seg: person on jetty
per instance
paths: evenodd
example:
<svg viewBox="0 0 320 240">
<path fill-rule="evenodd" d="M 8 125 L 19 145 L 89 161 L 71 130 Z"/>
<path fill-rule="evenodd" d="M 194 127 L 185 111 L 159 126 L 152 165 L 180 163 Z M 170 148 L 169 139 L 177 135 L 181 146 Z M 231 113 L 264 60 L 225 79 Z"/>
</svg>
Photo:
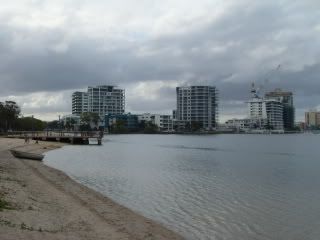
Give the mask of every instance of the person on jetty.
<svg viewBox="0 0 320 240">
<path fill-rule="evenodd" d="M 25 144 L 29 144 L 30 143 L 30 139 L 26 134 L 24 140 L 25 140 Z"/>
</svg>

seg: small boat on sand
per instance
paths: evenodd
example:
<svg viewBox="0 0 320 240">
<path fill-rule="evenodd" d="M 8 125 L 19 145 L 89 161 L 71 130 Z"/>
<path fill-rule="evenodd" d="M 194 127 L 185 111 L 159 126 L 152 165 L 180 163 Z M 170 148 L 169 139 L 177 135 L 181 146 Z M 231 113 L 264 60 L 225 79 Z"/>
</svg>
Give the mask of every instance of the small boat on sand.
<svg viewBox="0 0 320 240">
<path fill-rule="evenodd" d="M 25 152 L 11 149 L 10 151 L 14 157 L 18 158 L 34 160 L 41 161 L 43 160 L 44 156 L 43 154 L 40 154 Z"/>
</svg>

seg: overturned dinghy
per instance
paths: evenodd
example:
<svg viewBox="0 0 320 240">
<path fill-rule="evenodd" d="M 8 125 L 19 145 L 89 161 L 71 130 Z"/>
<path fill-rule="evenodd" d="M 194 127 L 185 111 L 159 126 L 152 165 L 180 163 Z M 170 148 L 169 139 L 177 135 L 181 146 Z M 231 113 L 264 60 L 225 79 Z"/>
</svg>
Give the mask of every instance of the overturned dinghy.
<svg viewBox="0 0 320 240">
<path fill-rule="evenodd" d="M 10 150 L 10 151 L 14 157 L 18 158 L 34 160 L 41 161 L 43 160 L 44 156 L 43 154 L 39 154 L 26 152 L 15 150 L 11 149 L 13 150 Z"/>
</svg>

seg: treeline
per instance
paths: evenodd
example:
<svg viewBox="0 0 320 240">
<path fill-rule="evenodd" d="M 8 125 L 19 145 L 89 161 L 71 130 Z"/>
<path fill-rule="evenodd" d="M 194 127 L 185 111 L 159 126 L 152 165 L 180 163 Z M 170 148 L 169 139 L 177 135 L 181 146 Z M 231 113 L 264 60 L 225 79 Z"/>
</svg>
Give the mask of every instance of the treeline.
<svg viewBox="0 0 320 240">
<path fill-rule="evenodd" d="M 129 127 L 127 122 L 124 120 L 117 120 L 114 124 L 109 127 L 108 129 L 110 133 L 120 134 L 133 133 L 158 133 L 159 131 L 159 127 L 155 124 L 151 122 L 146 121 L 142 121 L 135 126 L 133 127 Z"/>
<path fill-rule="evenodd" d="M 12 101 L 7 101 L 3 102 L 0 102 L 0 132 L 17 131 L 41 131 L 48 127 L 48 123 L 38 119 L 31 117 L 25 117 L 21 116 L 21 109 L 16 102 Z"/>
<path fill-rule="evenodd" d="M 32 131 L 55 130 L 77 130 L 84 131 L 101 130 L 98 126 L 99 118 L 98 114 L 94 113 L 84 113 L 81 115 L 80 124 L 75 128 L 76 122 L 74 119 L 68 119 L 65 121 L 59 121 L 55 120 L 50 122 L 43 121 L 39 119 L 32 117 L 25 117 L 21 115 L 21 109 L 17 103 L 13 101 L 6 101 L 4 102 L 0 102 L 0 133 L 4 133 L 14 131 Z"/>
<path fill-rule="evenodd" d="M 21 111 L 19 106 L 13 101 L 6 101 L 4 102 L 0 102 L 0 129 L 2 132 L 7 131 L 16 127 L 18 117 L 19 117 Z"/>
</svg>

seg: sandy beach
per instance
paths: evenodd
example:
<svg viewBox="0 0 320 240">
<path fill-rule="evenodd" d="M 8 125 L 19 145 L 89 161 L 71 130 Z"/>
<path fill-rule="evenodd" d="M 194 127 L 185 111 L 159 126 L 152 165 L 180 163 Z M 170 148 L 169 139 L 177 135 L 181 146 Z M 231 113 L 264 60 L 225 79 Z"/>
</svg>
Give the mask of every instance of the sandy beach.
<svg viewBox="0 0 320 240">
<path fill-rule="evenodd" d="M 95 240 L 100 239 L 182 239 L 182 237 L 157 223 L 142 216 L 116 203 L 99 193 L 77 183 L 60 171 L 49 167 L 40 162 L 28 160 L 22 160 L 14 158 L 7 149 L 19 146 L 19 149 L 30 152 L 43 153 L 63 146 L 64 144 L 48 142 L 32 143 L 25 145 L 23 140 L 0 138 L 0 240 L 37 239 L 50 239 L 72 239 L 76 240 L 83 239 Z"/>
</svg>

